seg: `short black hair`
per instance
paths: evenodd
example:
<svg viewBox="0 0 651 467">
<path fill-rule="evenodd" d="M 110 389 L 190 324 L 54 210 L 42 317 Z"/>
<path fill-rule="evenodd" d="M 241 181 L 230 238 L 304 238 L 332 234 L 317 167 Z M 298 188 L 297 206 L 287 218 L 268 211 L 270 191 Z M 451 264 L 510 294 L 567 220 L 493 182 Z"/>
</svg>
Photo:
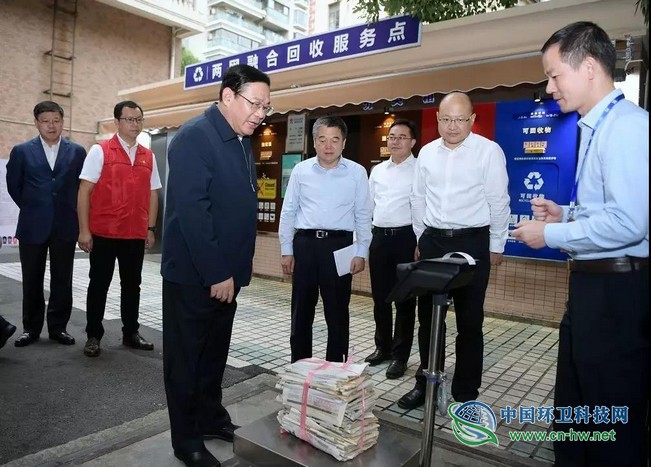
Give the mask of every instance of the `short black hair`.
<svg viewBox="0 0 651 467">
<path fill-rule="evenodd" d="M 400 125 L 408 127 L 410 131 L 412 139 L 417 139 L 417 129 L 416 125 L 413 121 L 403 118 L 398 118 L 390 125 L 389 130 L 389 131 L 394 127 Z"/>
<path fill-rule="evenodd" d="M 59 113 L 62 118 L 64 117 L 64 111 L 62 107 L 57 103 L 53 101 L 43 101 L 35 105 L 33 112 L 34 116 L 37 120 L 40 114 L 47 112 L 55 112 Z"/>
<path fill-rule="evenodd" d="M 221 100 L 224 89 L 229 88 L 235 93 L 240 93 L 244 85 L 251 83 L 261 82 L 270 86 L 270 79 L 267 74 L 249 65 L 242 64 L 229 67 L 222 81 L 219 96 L 220 100 Z"/>
<path fill-rule="evenodd" d="M 553 45 L 558 44 L 562 62 L 569 64 L 573 69 L 577 70 L 585 58 L 589 56 L 598 61 L 613 80 L 615 76 L 616 58 L 616 50 L 607 33 L 600 27 L 594 23 L 586 21 L 581 21 L 570 24 L 557 31 L 546 41 L 541 50 L 543 54 Z"/>
<path fill-rule="evenodd" d="M 318 118 L 314 124 L 312 129 L 313 139 L 317 139 L 318 132 L 319 128 L 323 126 L 331 128 L 335 127 L 340 129 L 343 139 L 347 138 L 348 131 L 347 126 L 343 119 L 339 117 L 335 116 L 327 116 Z"/>
<path fill-rule="evenodd" d="M 122 101 L 116 104 L 114 108 L 114 118 L 117 119 L 121 118 L 123 108 L 126 107 L 140 110 L 141 115 L 145 116 L 143 110 L 136 102 L 129 100 L 125 101 Z"/>
</svg>

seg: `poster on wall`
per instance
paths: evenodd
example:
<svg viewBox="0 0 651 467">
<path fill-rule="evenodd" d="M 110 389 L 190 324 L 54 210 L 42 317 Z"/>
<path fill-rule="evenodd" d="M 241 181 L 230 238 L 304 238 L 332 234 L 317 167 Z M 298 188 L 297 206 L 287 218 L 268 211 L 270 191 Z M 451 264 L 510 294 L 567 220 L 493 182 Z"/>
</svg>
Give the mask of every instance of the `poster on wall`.
<svg viewBox="0 0 651 467">
<path fill-rule="evenodd" d="M 282 164 L 281 187 L 281 198 L 284 198 L 289 179 L 294 166 L 301 162 L 302 154 L 282 154 Z"/>
<path fill-rule="evenodd" d="M 304 151 L 305 139 L 305 129 L 306 115 L 303 114 L 288 115 L 286 144 L 285 151 L 290 152 L 297 152 L 301 153 Z"/>
<path fill-rule="evenodd" d="M 273 200 L 276 198 L 277 186 L 277 180 L 269 178 L 258 178 L 257 181 L 258 191 L 257 195 L 258 199 L 268 199 Z"/>
<path fill-rule="evenodd" d="M 0 159 L 0 242 L 2 242 L 2 248 L 0 248 L 0 254 L 9 252 L 12 247 L 18 247 L 18 241 L 15 237 L 19 211 L 18 207 L 8 193 L 6 181 L 6 165 L 9 159 Z"/>
<path fill-rule="evenodd" d="M 538 197 L 550 199 L 561 205 L 569 204 L 576 168 L 578 144 L 578 117 L 576 113 L 563 114 L 554 100 L 547 100 L 537 103 L 531 100 L 496 103 L 495 140 L 505 152 L 508 173 L 511 214 L 509 230 L 519 221 L 532 218 L 531 200 Z M 557 250 L 549 248 L 534 250 L 521 243 L 509 238 L 506 245 L 504 254 L 510 256 L 563 261 L 567 259 L 567 255 Z"/>
</svg>

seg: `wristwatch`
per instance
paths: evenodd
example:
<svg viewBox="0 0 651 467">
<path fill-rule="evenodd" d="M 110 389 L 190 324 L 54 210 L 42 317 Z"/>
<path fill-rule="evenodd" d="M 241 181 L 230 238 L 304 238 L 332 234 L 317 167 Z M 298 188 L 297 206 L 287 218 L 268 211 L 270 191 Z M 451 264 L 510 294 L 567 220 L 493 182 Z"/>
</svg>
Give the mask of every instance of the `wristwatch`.
<svg viewBox="0 0 651 467">
<path fill-rule="evenodd" d="M 156 226 L 149 226 L 148 229 L 148 231 L 150 231 L 154 233 L 156 233 Z"/>
</svg>

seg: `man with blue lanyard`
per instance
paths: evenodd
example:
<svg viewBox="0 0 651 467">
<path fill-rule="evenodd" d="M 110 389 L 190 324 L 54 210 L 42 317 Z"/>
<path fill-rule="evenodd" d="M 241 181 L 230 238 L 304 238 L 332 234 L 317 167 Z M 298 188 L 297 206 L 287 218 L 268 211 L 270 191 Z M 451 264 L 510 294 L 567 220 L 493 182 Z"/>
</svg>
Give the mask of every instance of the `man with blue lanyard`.
<svg viewBox="0 0 651 467">
<path fill-rule="evenodd" d="M 647 465 L 649 455 L 648 426 L 650 343 L 648 258 L 649 252 L 649 113 L 623 98 L 622 92 L 614 87 L 616 51 L 606 32 L 591 22 L 577 22 L 569 25 L 553 34 L 542 48 L 544 70 L 549 79 L 546 91 L 552 95 L 563 112 L 577 111 L 580 115 L 581 140 L 575 186 L 570 205 L 562 207 L 550 200 L 537 198 L 531 201 L 534 220 L 518 222 L 512 236 L 534 248 L 550 247 L 564 250 L 571 256 L 568 305 L 560 326 L 558 366 L 555 392 L 556 430 L 613 433 L 608 442 L 591 441 L 579 442 L 559 441 L 554 443 L 556 466 L 591 466 L 602 465 L 635 466 Z"/>
</svg>

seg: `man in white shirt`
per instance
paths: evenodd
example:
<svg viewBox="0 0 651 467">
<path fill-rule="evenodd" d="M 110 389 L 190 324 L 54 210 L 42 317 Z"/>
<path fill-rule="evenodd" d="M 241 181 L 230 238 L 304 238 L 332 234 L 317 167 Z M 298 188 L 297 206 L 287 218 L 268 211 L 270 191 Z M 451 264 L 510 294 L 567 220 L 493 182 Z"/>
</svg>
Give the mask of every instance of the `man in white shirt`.
<svg viewBox="0 0 651 467">
<path fill-rule="evenodd" d="M 418 239 L 418 253 L 421 259 L 438 258 L 449 252 L 461 251 L 469 254 L 478 261 L 472 282 L 466 286 L 452 291 L 458 333 L 455 346 L 456 362 L 451 391 L 456 402 L 464 402 L 477 399 L 481 383 L 483 360 L 483 306 L 491 265 L 500 265 L 507 237 L 509 213 L 508 178 L 504 153 L 497 143 L 471 132 L 475 117 L 471 101 L 466 94 L 455 92 L 446 96 L 442 101 L 437 115 L 440 138 L 424 146 L 419 154 L 411 200 L 414 230 Z M 402 397 L 397 404 L 402 408 L 411 409 L 424 404 L 426 380 L 422 370 L 429 367 L 428 359 L 432 308 L 431 296 L 419 297 L 419 346 L 421 361 L 414 389 Z M 441 353 L 440 368 L 443 368 L 444 353 Z"/>
<path fill-rule="evenodd" d="M 124 101 L 117 104 L 114 109 L 115 124 L 119 131 L 112 138 L 91 147 L 81 172 L 78 199 L 79 237 L 78 244 L 82 250 L 90 253 L 90 281 L 87 294 L 87 322 L 86 331 L 88 339 L 83 351 L 86 356 L 97 357 L 100 353 L 100 342 L 104 333 L 102 322 L 105 310 L 107 293 L 113 276 L 116 258 L 119 266 L 121 293 L 122 342 L 126 346 L 143 350 L 153 350 L 153 344 L 140 337 L 138 319 L 141 275 L 145 249 L 152 247 L 155 241 L 156 222 L 158 210 L 158 190 L 162 187 L 153 151 L 137 143 L 137 137 L 143 129 L 143 109 L 133 101 Z"/>
<path fill-rule="evenodd" d="M 373 366 L 387 360 L 391 360 L 386 372 L 387 379 L 397 379 L 404 375 L 412 348 L 415 318 L 416 298 L 395 304 L 396 310 L 395 330 L 393 330 L 392 305 L 385 300 L 397 281 L 396 264 L 413 262 L 416 245 L 416 238 L 412 226 L 410 197 L 413 183 L 416 160 L 412 154 L 412 150 L 416 143 L 416 126 L 414 122 L 404 119 L 396 119 L 389 129 L 387 143 L 391 158 L 373 167 L 369 179 L 370 197 L 373 203 L 373 237 L 369 252 L 369 263 L 372 294 L 374 302 L 375 338 L 376 350 L 364 360 Z"/>
</svg>

